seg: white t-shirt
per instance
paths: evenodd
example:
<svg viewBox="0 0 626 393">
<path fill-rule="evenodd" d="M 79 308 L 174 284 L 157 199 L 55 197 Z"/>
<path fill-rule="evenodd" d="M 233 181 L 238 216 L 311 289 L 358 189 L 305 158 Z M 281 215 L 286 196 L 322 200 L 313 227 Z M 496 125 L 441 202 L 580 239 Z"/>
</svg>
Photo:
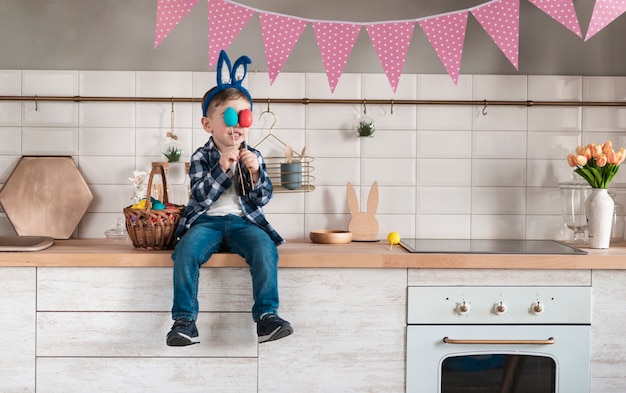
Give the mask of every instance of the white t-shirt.
<svg viewBox="0 0 626 393">
<path fill-rule="evenodd" d="M 224 191 L 220 197 L 211 204 L 205 214 L 212 216 L 223 216 L 231 214 L 239 216 L 243 216 L 243 212 L 239 200 L 239 196 L 237 195 L 236 188 L 234 185 Z M 230 170 L 232 183 L 240 180 L 235 178 L 236 168 L 237 163 L 235 162 Z"/>
</svg>

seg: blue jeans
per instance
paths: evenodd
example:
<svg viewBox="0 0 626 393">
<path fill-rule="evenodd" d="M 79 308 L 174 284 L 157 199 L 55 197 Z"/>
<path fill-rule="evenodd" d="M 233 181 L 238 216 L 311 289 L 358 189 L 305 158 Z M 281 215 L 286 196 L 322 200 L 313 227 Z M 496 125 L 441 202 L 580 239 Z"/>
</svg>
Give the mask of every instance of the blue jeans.
<svg viewBox="0 0 626 393">
<path fill-rule="evenodd" d="M 185 318 L 196 320 L 199 311 L 198 300 L 198 291 L 200 267 L 216 252 L 231 251 L 243 257 L 250 267 L 254 304 L 252 308 L 252 317 L 255 322 L 265 313 L 277 313 L 279 302 L 277 279 L 278 252 L 275 244 L 264 230 L 242 217 L 232 215 L 224 216 L 209 216 L 203 215 L 196 220 L 178 242 L 172 255 L 174 265 L 173 274 L 174 296 L 172 311 L 172 319 Z"/>
</svg>

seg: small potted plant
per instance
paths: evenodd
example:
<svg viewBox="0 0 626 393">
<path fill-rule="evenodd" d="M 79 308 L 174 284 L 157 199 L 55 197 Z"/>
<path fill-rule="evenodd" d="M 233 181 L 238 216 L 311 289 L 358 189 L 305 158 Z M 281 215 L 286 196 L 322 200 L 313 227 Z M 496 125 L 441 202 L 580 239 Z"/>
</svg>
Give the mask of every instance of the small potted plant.
<svg viewBox="0 0 626 393">
<path fill-rule="evenodd" d="M 168 168 L 166 168 L 168 173 L 167 178 L 169 183 L 173 185 L 181 185 L 184 181 L 186 177 L 184 170 L 184 166 L 181 160 L 183 151 L 180 145 L 174 142 L 171 142 L 166 145 L 164 150 L 162 153 L 166 159 Z"/>
<path fill-rule="evenodd" d="M 359 137 L 370 137 L 375 131 L 375 126 L 374 122 L 370 118 L 364 117 L 362 117 L 358 122 L 356 129 L 357 132 Z"/>
<path fill-rule="evenodd" d="M 167 146 L 167 147 L 162 153 L 165 157 L 166 158 L 168 163 L 172 163 L 181 161 L 180 160 L 182 155 L 182 151 L 181 147 L 175 144 L 171 144 Z"/>
</svg>

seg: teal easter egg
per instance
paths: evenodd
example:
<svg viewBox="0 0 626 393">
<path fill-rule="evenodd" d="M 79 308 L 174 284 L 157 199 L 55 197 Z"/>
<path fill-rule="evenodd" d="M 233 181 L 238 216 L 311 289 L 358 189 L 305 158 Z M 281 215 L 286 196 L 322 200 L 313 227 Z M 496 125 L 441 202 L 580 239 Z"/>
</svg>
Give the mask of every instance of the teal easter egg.
<svg viewBox="0 0 626 393">
<path fill-rule="evenodd" d="M 152 204 L 152 209 L 155 210 L 162 210 L 166 208 L 166 205 L 160 202 L 157 202 Z"/>
<path fill-rule="evenodd" d="M 238 116 L 234 108 L 230 107 L 228 107 L 224 112 L 224 121 L 227 127 L 234 127 L 238 122 Z"/>
</svg>

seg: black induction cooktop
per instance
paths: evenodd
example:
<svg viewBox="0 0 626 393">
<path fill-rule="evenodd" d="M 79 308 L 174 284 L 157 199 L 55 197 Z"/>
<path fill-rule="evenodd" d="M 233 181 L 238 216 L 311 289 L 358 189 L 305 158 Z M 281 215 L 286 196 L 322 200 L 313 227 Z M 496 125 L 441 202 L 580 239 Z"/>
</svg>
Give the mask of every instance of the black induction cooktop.
<svg viewBox="0 0 626 393">
<path fill-rule="evenodd" d="M 457 253 L 470 254 L 548 254 L 571 255 L 587 255 L 586 251 L 552 240 L 509 240 L 499 239 L 495 240 L 477 239 L 402 239 L 399 244 L 408 251 L 412 253 L 432 253 L 453 254 Z"/>
</svg>

